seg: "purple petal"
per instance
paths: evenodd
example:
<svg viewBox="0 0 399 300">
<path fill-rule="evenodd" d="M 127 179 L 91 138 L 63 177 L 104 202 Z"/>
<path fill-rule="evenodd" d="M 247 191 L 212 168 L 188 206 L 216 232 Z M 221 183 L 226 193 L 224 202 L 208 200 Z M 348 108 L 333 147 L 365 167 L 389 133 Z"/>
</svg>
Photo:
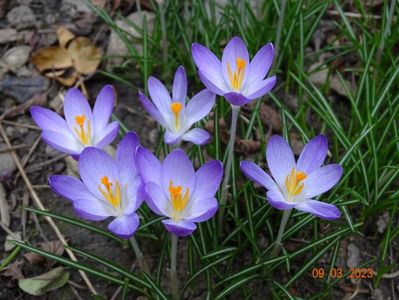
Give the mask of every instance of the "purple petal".
<svg viewBox="0 0 399 300">
<path fill-rule="evenodd" d="M 182 136 L 182 140 L 191 142 L 197 145 L 202 145 L 208 143 L 211 138 L 211 135 L 206 131 L 202 129 L 198 128 L 194 128 L 186 133 Z"/>
<path fill-rule="evenodd" d="M 139 98 L 146 111 L 150 114 L 152 118 L 153 118 L 160 124 L 165 128 L 167 127 L 166 122 L 160 111 L 156 108 L 146 96 L 141 92 L 139 92 Z"/>
<path fill-rule="evenodd" d="M 148 89 L 151 99 L 155 105 L 158 110 L 159 110 L 166 122 L 167 124 L 168 120 L 172 117 L 172 112 L 170 107 L 171 103 L 171 98 L 169 93 L 165 87 L 157 78 L 150 76 L 148 80 Z"/>
<path fill-rule="evenodd" d="M 197 227 L 194 222 L 186 221 L 182 221 L 176 222 L 170 219 L 165 219 L 167 220 L 162 220 L 162 222 L 167 230 L 173 234 L 177 236 L 186 236 L 191 234 Z"/>
<path fill-rule="evenodd" d="M 147 184 L 146 189 L 148 197 L 146 198 L 146 202 L 147 204 L 153 212 L 159 215 L 168 216 L 169 216 L 168 211 L 168 200 L 166 197 L 164 192 L 160 186 L 154 182 L 150 182 L 148 183 Z"/>
<path fill-rule="evenodd" d="M 251 82 L 263 80 L 268 72 L 272 64 L 274 56 L 274 51 L 273 44 L 271 43 L 267 43 L 269 44 L 264 45 L 256 54 L 253 58 L 250 64 L 250 72 L 248 76 L 248 82 L 252 83 Z"/>
<path fill-rule="evenodd" d="M 161 177 L 161 162 L 157 159 L 155 155 L 145 148 L 139 146 L 136 153 L 136 160 L 139 171 L 141 175 L 146 183 L 150 182 L 154 182 L 160 185 Z"/>
<path fill-rule="evenodd" d="M 31 115 L 36 124 L 43 130 L 50 131 L 55 131 L 69 137 L 70 139 L 74 139 L 74 137 L 66 123 L 67 122 L 56 113 L 48 109 L 43 108 L 38 106 L 32 106 L 30 109 Z"/>
<path fill-rule="evenodd" d="M 237 106 L 242 106 L 248 103 L 253 100 L 246 98 L 243 94 L 235 92 L 230 92 L 228 93 L 223 95 L 230 104 Z"/>
<path fill-rule="evenodd" d="M 69 200 L 73 201 L 77 199 L 81 199 L 87 197 L 91 197 L 91 195 L 83 183 L 83 182 L 71 176 L 59 175 L 50 176 L 48 181 L 49 185 L 56 194 Z"/>
<path fill-rule="evenodd" d="M 185 114 L 186 115 L 186 119 L 189 125 L 189 127 L 196 122 L 202 119 L 208 115 L 214 105 L 216 96 L 214 93 L 207 89 L 204 89 L 198 93 L 188 102 Z"/>
<path fill-rule="evenodd" d="M 102 149 L 103 148 L 108 145 L 112 143 L 118 135 L 119 131 L 119 123 L 116 121 L 114 121 L 105 128 L 99 137 L 97 143 L 96 141 L 95 147 Z"/>
<path fill-rule="evenodd" d="M 109 121 L 110 117 L 112 113 L 114 102 L 114 91 L 112 85 L 105 85 L 101 90 L 96 100 L 93 111 L 94 125 L 94 133 L 95 137 L 100 136 L 106 127 Z"/>
<path fill-rule="evenodd" d="M 172 91 L 172 96 L 173 102 L 179 102 L 183 105 L 183 109 L 184 108 L 187 95 L 187 78 L 185 70 L 183 66 L 179 66 L 175 74 Z"/>
<path fill-rule="evenodd" d="M 247 93 L 247 98 L 253 100 L 261 97 L 268 93 L 275 85 L 276 81 L 276 76 L 272 76 L 264 80 L 255 82 L 248 86 L 246 93 Z"/>
<path fill-rule="evenodd" d="M 194 191 L 195 181 L 195 172 L 192 163 L 182 149 L 176 149 L 169 154 L 164 160 L 162 165 L 161 178 L 161 185 L 164 190 L 165 194 L 169 194 L 168 189 L 171 182 L 173 186 L 182 186 L 184 192 L 188 187 L 189 191 Z"/>
<path fill-rule="evenodd" d="M 122 238 L 127 239 L 131 237 L 135 232 L 137 229 L 139 225 L 139 216 L 135 213 L 133 213 L 133 214 L 121 216 L 116 218 L 108 225 L 108 229 L 115 234 Z"/>
<path fill-rule="evenodd" d="M 99 219 L 103 218 L 104 219 L 107 217 L 112 216 L 114 213 L 110 206 L 111 205 L 109 205 L 103 201 L 93 196 L 82 199 L 76 199 L 73 203 L 75 209 L 77 213 L 81 212 L 80 217 L 85 218 L 91 218 L 88 220 L 93 220 L 92 217 Z"/>
<path fill-rule="evenodd" d="M 329 164 L 331 165 L 324 166 L 313 171 L 309 174 L 307 178 L 304 182 L 304 187 L 302 192 L 306 198 L 310 199 L 323 193 L 331 189 L 340 179 L 343 173 L 343 169 L 341 165 L 337 164 Z"/>
<path fill-rule="evenodd" d="M 221 63 L 219 59 L 207 48 L 197 43 L 192 43 L 192 55 L 194 62 L 199 70 L 199 75 L 201 80 L 205 86 L 215 93 L 220 95 L 224 92 L 228 90 L 228 88 L 223 78 L 221 70 Z M 211 85 L 207 85 L 210 81 Z M 206 79 L 205 83 L 203 79 Z"/>
<path fill-rule="evenodd" d="M 319 135 L 308 142 L 305 146 L 301 153 L 297 162 L 297 169 L 308 174 L 321 166 L 326 157 L 328 149 L 328 143 L 327 138 L 323 135 Z"/>
<path fill-rule="evenodd" d="M 145 189 L 145 183 L 142 177 L 143 176 L 137 175 L 127 186 L 125 201 L 121 204 L 123 210 L 126 215 L 130 214 L 134 212 L 141 206 L 144 201 L 144 199 L 148 199 L 148 196 Z"/>
<path fill-rule="evenodd" d="M 273 177 L 277 183 L 281 188 L 285 187 L 285 180 L 295 166 L 295 161 L 293 153 L 288 143 L 280 136 L 275 135 L 271 137 L 268 143 L 266 153 L 266 159 L 271 173 Z"/>
<path fill-rule="evenodd" d="M 167 144 L 171 144 L 173 145 L 179 142 L 180 142 L 182 135 L 180 132 L 178 133 L 173 132 L 166 130 L 164 136 L 164 142 Z"/>
<path fill-rule="evenodd" d="M 109 182 L 114 183 L 116 179 L 120 182 L 118 170 L 116 164 L 110 156 L 105 152 L 97 148 L 89 147 L 85 148 L 79 158 L 78 169 L 79 167 L 79 173 L 85 185 L 93 195 L 97 196 L 100 199 L 105 199 L 99 190 L 99 186 L 102 186 L 101 178 L 107 175 Z M 114 188 L 115 184 L 112 185 Z"/>
<path fill-rule="evenodd" d="M 283 210 L 287 210 L 292 208 L 296 206 L 296 203 L 292 202 L 287 202 L 286 200 L 280 191 L 281 190 L 274 189 L 273 190 L 269 190 L 266 195 L 267 195 L 268 202 L 269 202 L 271 206 L 277 209 Z"/>
<path fill-rule="evenodd" d="M 122 139 L 118 145 L 115 156 L 115 160 L 119 173 L 120 178 L 122 183 L 127 184 L 135 179 L 138 173 L 138 169 L 136 165 L 136 151 L 140 144 L 138 136 L 135 132 L 128 132 Z"/>
<path fill-rule="evenodd" d="M 94 221 L 101 221 L 108 218 L 110 216 L 99 216 L 91 214 L 85 211 L 80 210 L 75 207 L 74 208 L 75 214 L 76 214 L 81 218 L 85 220 Z"/>
<path fill-rule="evenodd" d="M 69 154 L 80 154 L 83 148 L 78 142 L 77 140 L 73 140 L 66 136 L 58 132 L 54 131 L 47 131 L 47 130 L 42 132 L 41 136 L 44 142 L 51 146 L 53 148 L 61 152 L 63 152 Z"/>
<path fill-rule="evenodd" d="M 206 198 L 208 199 L 203 199 L 194 201 L 189 208 L 184 218 L 186 221 L 197 222 L 203 222 L 208 220 L 213 217 L 216 213 L 218 209 L 218 202 L 216 198 Z"/>
<path fill-rule="evenodd" d="M 295 208 L 301 211 L 307 212 L 312 214 L 322 219 L 329 220 L 334 220 L 340 217 L 341 214 L 338 208 L 334 205 L 328 203 L 324 203 L 319 201 L 313 200 L 309 199 L 311 200 L 306 200 L 297 205 Z"/>
<path fill-rule="evenodd" d="M 223 166 L 221 162 L 217 160 L 213 160 L 204 164 L 201 168 L 198 169 L 195 175 L 196 179 L 195 182 L 195 188 L 190 198 L 195 200 L 200 199 L 212 198 L 215 194 L 219 188 L 223 175 Z"/>
<path fill-rule="evenodd" d="M 240 164 L 241 171 L 245 174 L 244 175 L 253 181 L 261 185 L 267 189 L 268 190 L 272 190 L 278 188 L 276 184 L 270 176 L 258 166 L 254 163 L 250 161 L 242 161 Z"/>
<path fill-rule="evenodd" d="M 222 73 L 225 81 L 229 86 L 231 91 L 233 88 L 231 85 L 230 78 L 229 78 L 227 65 L 229 64 L 232 73 L 234 73 L 237 67 L 236 60 L 237 62 L 237 58 L 243 59 L 245 61 L 244 76 L 242 83 L 242 87 L 244 87 L 250 71 L 249 56 L 247 48 L 243 40 L 239 37 L 233 37 L 226 46 L 223 52 L 222 59 Z"/>
</svg>

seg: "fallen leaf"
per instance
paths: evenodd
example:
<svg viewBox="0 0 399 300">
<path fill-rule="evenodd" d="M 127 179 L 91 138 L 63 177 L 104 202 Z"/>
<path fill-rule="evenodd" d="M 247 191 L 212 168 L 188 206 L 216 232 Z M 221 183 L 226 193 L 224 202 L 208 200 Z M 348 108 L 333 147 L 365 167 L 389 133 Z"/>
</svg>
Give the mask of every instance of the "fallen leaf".
<svg viewBox="0 0 399 300">
<path fill-rule="evenodd" d="M 87 75 L 95 71 L 99 65 L 101 57 L 101 53 L 100 49 L 95 46 L 88 38 L 82 37 L 78 37 L 72 41 L 67 49 L 69 54 L 72 59 L 75 69 L 81 74 Z"/>
<path fill-rule="evenodd" d="M 37 52 L 32 55 L 32 62 L 40 72 L 46 72 L 50 73 L 54 71 L 58 71 L 61 69 L 65 69 L 73 66 L 72 60 L 68 53 L 66 49 L 59 47 L 49 47 L 41 49 Z"/>
<path fill-rule="evenodd" d="M 281 132 L 281 127 L 282 129 L 280 115 L 275 109 L 270 106 L 265 104 L 266 103 L 261 103 L 259 107 L 259 116 L 262 122 L 266 127 L 267 128 L 271 127 L 274 132 Z M 244 114 L 246 111 L 248 116 L 254 110 L 256 105 L 255 100 L 248 105 L 243 107 Z"/>
<path fill-rule="evenodd" d="M 63 267 L 58 267 L 48 272 L 35 277 L 20 279 L 18 282 L 19 287 L 25 292 L 31 295 L 37 296 L 41 296 L 49 291 L 57 289 L 63 286 L 68 282 L 69 278 L 69 273 L 65 271 Z"/>
<path fill-rule="evenodd" d="M 64 27 L 63 28 L 62 26 L 57 28 L 56 32 L 59 43 L 62 48 L 66 48 L 67 44 L 73 39 L 75 38 L 75 35 L 70 31 Z"/>
<path fill-rule="evenodd" d="M 49 252 L 53 254 L 59 255 L 59 256 L 63 254 L 65 249 L 63 245 L 60 241 L 56 240 L 54 241 L 50 241 L 44 242 L 39 245 L 41 249 L 45 250 L 43 251 Z M 36 253 L 30 252 L 24 254 L 25 259 L 30 263 L 33 264 L 42 264 L 46 262 L 46 261 L 50 263 L 49 265 L 50 265 L 54 262 L 50 260 L 48 260 L 44 257 Z"/>
<path fill-rule="evenodd" d="M 24 277 L 23 273 L 22 272 L 22 267 L 24 263 L 22 259 L 21 260 L 17 260 L 11 263 L 7 268 L 2 274 L 2 275 L 7 277 L 11 277 L 11 279 L 16 280 L 23 279 Z"/>
</svg>

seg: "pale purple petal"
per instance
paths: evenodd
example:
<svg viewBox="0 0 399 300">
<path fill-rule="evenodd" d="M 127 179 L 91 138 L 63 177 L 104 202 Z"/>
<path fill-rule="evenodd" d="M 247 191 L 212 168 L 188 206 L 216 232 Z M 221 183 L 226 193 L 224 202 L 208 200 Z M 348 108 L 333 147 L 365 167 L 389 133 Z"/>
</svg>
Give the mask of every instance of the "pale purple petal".
<svg viewBox="0 0 399 300">
<path fill-rule="evenodd" d="M 266 157 L 268 166 L 273 177 L 277 183 L 281 188 L 285 187 L 285 180 L 292 170 L 296 166 L 294 156 L 292 151 L 289 145 L 285 139 L 277 135 L 271 137 L 268 143 L 266 153 Z"/>
<path fill-rule="evenodd" d="M 154 182 L 160 185 L 161 175 L 161 162 L 157 159 L 155 155 L 145 148 L 139 146 L 136 153 L 136 160 L 139 171 L 141 175 L 146 183 L 150 182 Z"/>
<path fill-rule="evenodd" d="M 146 111 L 150 114 L 152 118 L 153 118 L 161 125 L 165 128 L 167 127 L 166 121 L 159 110 L 155 107 L 153 103 L 141 92 L 139 92 L 139 98 Z"/>
<path fill-rule="evenodd" d="M 304 172 L 307 174 L 311 173 L 314 170 L 320 167 L 325 159 L 327 154 L 328 148 L 328 143 L 327 138 L 323 135 L 319 135 L 309 141 L 305 146 L 301 153 L 297 162 L 297 170 Z"/>
<path fill-rule="evenodd" d="M 244 175 L 253 181 L 261 185 L 267 189 L 268 190 L 272 190 L 278 188 L 276 184 L 270 176 L 258 166 L 254 163 L 250 161 L 242 161 L 240 164 L 241 171 L 242 171 Z"/>
<path fill-rule="evenodd" d="M 98 138 L 96 142 L 95 147 L 99 148 L 103 148 L 108 145 L 112 143 L 118 135 L 119 131 L 119 124 L 116 120 L 106 127 Z"/>
<path fill-rule="evenodd" d="M 93 111 L 94 125 L 94 134 L 96 137 L 100 136 L 106 127 L 108 123 L 111 116 L 114 104 L 114 91 L 112 85 L 105 85 L 101 90 L 97 97 L 94 107 Z"/>
<path fill-rule="evenodd" d="M 90 193 L 83 183 L 83 182 L 74 177 L 70 176 L 60 175 L 53 175 L 49 177 L 48 183 L 54 192 L 60 196 L 72 201 L 79 199 L 92 197 Z"/>
<path fill-rule="evenodd" d="M 198 169 L 195 175 L 196 179 L 195 188 L 192 193 L 190 201 L 192 200 L 196 201 L 198 199 L 201 201 L 200 199 L 213 198 L 219 188 L 223 175 L 223 166 L 221 162 L 217 160 L 214 160 L 206 163 Z"/>
<path fill-rule="evenodd" d="M 100 221 L 108 218 L 109 217 L 108 215 L 104 216 L 100 216 L 94 215 L 82 210 L 78 209 L 74 207 L 74 212 L 81 218 L 85 220 L 94 221 Z"/>
<path fill-rule="evenodd" d="M 304 181 L 304 187 L 302 193 L 308 200 L 323 193 L 331 189 L 340 179 L 343 173 L 343 169 L 341 165 L 337 164 L 329 164 L 331 165 L 324 166 L 312 171 Z"/>
<path fill-rule="evenodd" d="M 138 174 L 138 169 L 136 165 L 136 151 L 140 144 L 138 136 L 135 132 L 128 132 L 122 139 L 118 145 L 115 156 L 115 160 L 119 173 L 119 175 L 122 185 L 127 185 L 133 182 Z"/>
<path fill-rule="evenodd" d="M 275 85 L 276 81 L 276 76 L 272 76 L 264 80 L 255 82 L 249 85 L 246 91 L 247 98 L 253 100 L 261 97 L 268 93 Z"/>
<path fill-rule="evenodd" d="M 93 196 L 82 199 L 76 199 L 73 203 L 76 212 L 81 212 L 83 213 L 78 215 L 83 218 L 85 218 L 86 217 L 82 214 L 86 214 L 87 219 L 88 218 L 92 218 L 90 217 L 93 216 L 98 219 L 103 218 L 105 218 L 113 215 L 113 212 L 111 208 L 105 202 L 100 200 Z M 89 219 L 92 220 L 94 219 Z"/>
<path fill-rule="evenodd" d="M 32 106 L 30 109 L 31 115 L 36 124 L 43 130 L 51 131 L 55 131 L 64 135 L 70 138 L 70 139 L 74 139 L 74 136 L 67 125 L 65 120 L 56 113 L 48 109 L 43 108 L 38 106 Z"/>
<path fill-rule="evenodd" d="M 52 131 L 47 131 L 47 130 L 42 132 L 41 136 L 44 142 L 51 146 L 53 148 L 61 152 L 63 152 L 69 154 L 80 154 L 83 148 L 78 142 L 77 140 L 73 140 L 66 136 L 58 132 Z"/>
<path fill-rule="evenodd" d="M 179 142 L 182 136 L 182 133 L 180 132 L 173 132 L 166 130 L 164 136 L 164 142 L 167 144 L 175 144 Z"/>
<path fill-rule="evenodd" d="M 108 229 L 115 234 L 120 237 L 124 239 L 127 239 L 131 237 L 136 231 L 139 225 L 139 216 L 135 213 L 133 213 L 133 214 L 121 216 L 116 218 L 108 225 Z"/>
<path fill-rule="evenodd" d="M 218 202 L 216 198 L 206 198 L 208 199 L 203 199 L 192 202 L 190 206 L 187 208 L 187 212 L 185 213 L 184 220 L 194 222 L 203 222 L 208 220 L 213 217 L 216 213 L 218 209 Z"/>
<path fill-rule="evenodd" d="M 263 80 L 268 72 L 272 64 L 274 56 L 274 51 L 273 44 L 271 43 L 267 43 L 269 44 L 264 45 L 256 54 L 253 58 L 250 64 L 250 72 L 248 76 L 248 82 L 251 83 L 251 82 Z"/>
<path fill-rule="evenodd" d="M 195 223 L 188 221 L 182 221 L 176 222 L 170 219 L 165 219 L 167 220 L 162 220 L 162 222 L 167 230 L 173 234 L 177 236 L 186 236 L 191 234 L 197 227 Z"/>
<path fill-rule="evenodd" d="M 169 200 L 167 199 L 165 194 L 161 187 L 157 184 L 154 182 L 149 182 L 146 186 L 146 190 L 148 196 L 145 201 L 150 208 L 153 212 L 159 215 L 169 216 L 168 211 Z"/>
<path fill-rule="evenodd" d="M 252 100 L 244 96 L 243 94 L 235 92 L 228 92 L 230 93 L 223 94 L 223 95 L 230 104 L 237 106 L 242 106 L 252 101 Z"/>
<path fill-rule="evenodd" d="M 208 115 L 214 105 L 216 96 L 214 93 L 207 89 L 204 89 L 198 93 L 188 102 L 185 114 L 188 125 L 189 123 L 189 127 L 196 122 L 202 119 Z"/>
<path fill-rule="evenodd" d="M 199 128 L 195 128 L 182 135 L 182 140 L 191 142 L 197 145 L 202 145 L 208 143 L 211 138 L 211 135 L 205 130 Z"/>
<path fill-rule="evenodd" d="M 172 117 L 172 112 L 170 107 L 171 103 L 171 98 L 169 93 L 163 84 L 157 78 L 150 76 L 148 80 L 148 89 L 151 99 L 155 105 L 158 110 L 159 110 L 166 122 L 168 124 L 168 120 Z"/>
<path fill-rule="evenodd" d="M 224 87 L 223 89 L 219 87 L 205 75 L 201 70 L 198 70 L 198 75 L 201 81 L 205 86 L 208 89 L 214 93 L 218 95 L 222 95 L 228 91 L 227 85 L 224 90 Z M 224 85 L 224 79 L 222 78 Z"/>
<path fill-rule="evenodd" d="M 183 110 L 185 106 L 185 102 L 187 95 L 187 78 L 185 70 L 183 66 L 179 66 L 175 74 L 172 91 L 172 98 L 173 102 L 180 102 L 183 106 Z"/>
<path fill-rule="evenodd" d="M 307 212 L 312 214 L 322 219 L 329 220 L 334 220 L 340 217 L 341 214 L 338 208 L 334 205 L 310 199 L 311 200 L 306 200 L 297 205 L 295 208 L 301 211 Z"/>
<path fill-rule="evenodd" d="M 280 190 L 274 189 L 273 190 L 269 190 L 266 195 L 267 195 L 267 199 L 271 206 L 277 209 L 286 210 L 290 209 L 296 206 L 296 203 L 292 202 L 287 202 Z"/>
<path fill-rule="evenodd" d="M 142 176 L 139 175 L 135 177 L 133 181 L 128 184 L 126 193 L 127 197 L 126 196 L 127 203 L 122 203 L 123 207 L 124 214 L 130 214 L 136 211 L 148 197 L 147 193 L 146 192 L 146 185 L 142 177 Z"/>
</svg>

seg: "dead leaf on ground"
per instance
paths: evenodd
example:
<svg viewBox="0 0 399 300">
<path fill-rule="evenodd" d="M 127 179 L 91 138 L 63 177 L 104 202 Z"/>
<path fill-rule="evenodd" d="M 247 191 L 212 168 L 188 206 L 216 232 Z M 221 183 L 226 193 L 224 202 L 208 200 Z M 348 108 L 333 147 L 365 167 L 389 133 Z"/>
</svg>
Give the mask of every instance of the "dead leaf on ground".
<svg viewBox="0 0 399 300">
<path fill-rule="evenodd" d="M 47 252 L 61 256 L 64 252 L 64 248 L 63 244 L 59 241 L 57 240 L 53 240 L 55 241 L 50 241 L 44 242 L 39 245 L 41 249 Z M 53 262 L 48 260 L 44 257 L 36 253 L 31 252 L 27 252 L 29 253 L 24 254 L 25 259 L 30 263 L 33 264 L 43 264 L 48 261 L 50 266 Z"/>
<path fill-rule="evenodd" d="M 22 272 L 22 267 L 24 263 L 22 259 L 21 259 L 13 262 L 12 262 L 2 274 L 3 276 L 7 277 L 11 277 L 11 279 L 16 280 L 23 279 L 24 277 L 23 273 Z"/>
<path fill-rule="evenodd" d="M 281 132 L 282 127 L 281 124 L 281 120 L 280 115 L 277 110 L 276 110 L 270 106 L 264 103 L 261 103 L 259 107 L 259 116 L 262 122 L 266 127 L 267 128 L 271 127 L 274 132 Z M 243 110 L 244 114 L 246 113 L 247 117 L 255 108 L 256 104 L 255 100 L 246 106 L 243 106 Z"/>
</svg>

